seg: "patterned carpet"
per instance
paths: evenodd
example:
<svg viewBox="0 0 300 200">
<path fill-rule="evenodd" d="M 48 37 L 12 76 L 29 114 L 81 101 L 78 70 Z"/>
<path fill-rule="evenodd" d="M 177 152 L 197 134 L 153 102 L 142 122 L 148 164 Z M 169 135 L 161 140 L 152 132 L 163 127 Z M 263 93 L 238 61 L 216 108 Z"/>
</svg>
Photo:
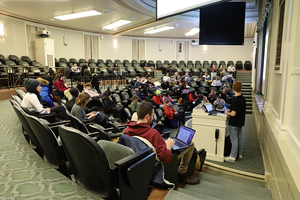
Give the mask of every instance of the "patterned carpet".
<svg viewBox="0 0 300 200">
<path fill-rule="evenodd" d="M 0 199 L 70 199 L 101 199 L 96 195 L 89 192 L 76 184 L 51 167 L 33 151 L 26 141 L 22 133 L 20 123 L 8 100 L 0 101 L 0 111 L 1 109 L 0 118 L 0 168 Z"/>
<path fill-rule="evenodd" d="M 264 175 L 264 171 L 263 160 L 257 135 L 255 123 L 253 115 L 247 114 L 246 117 L 246 122 L 244 127 L 243 128 L 243 158 L 234 163 L 228 162 L 220 162 L 208 160 L 209 162 L 222 166 L 234 169 L 252 173 L 260 175 Z M 187 125 L 188 127 L 192 127 L 192 120 L 190 120 Z"/>
</svg>

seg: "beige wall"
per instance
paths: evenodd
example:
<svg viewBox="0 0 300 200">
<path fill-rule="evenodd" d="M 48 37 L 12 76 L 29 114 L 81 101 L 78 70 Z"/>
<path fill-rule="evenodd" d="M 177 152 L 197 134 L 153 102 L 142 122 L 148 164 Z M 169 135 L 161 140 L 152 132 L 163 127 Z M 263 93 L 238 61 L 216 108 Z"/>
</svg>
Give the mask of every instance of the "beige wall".
<svg viewBox="0 0 300 200">
<path fill-rule="evenodd" d="M 219 62 L 220 61 L 226 61 L 224 62 L 231 61 L 230 60 L 235 62 L 239 60 L 243 62 L 243 63 L 247 60 L 252 61 L 252 52 L 253 38 L 245 38 L 244 40 L 244 44 L 243 46 L 231 45 L 221 46 L 223 45 L 207 45 L 207 51 L 203 53 L 203 45 L 191 46 L 190 47 L 190 59 L 194 61 L 196 60 L 200 60 L 201 62 L 205 60 L 209 61 L 209 62 L 214 60 L 215 61 Z"/>
<path fill-rule="evenodd" d="M 50 27 L 46 27 L 51 33 L 50 39 L 54 39 L 54 43 L 55 57 L 56 58 L 58 59 L 62 57 L 66 58 L 68 60 L 71 58 L 75 58 L 77 59 L 84 58 L 83 41 L 83 33 L 81 32 L 64 29 Z M 63 43 L 63 36 L 66 35 L 67 37 L 67 44 L 66 47 Z"/>
<path fill-rule="evenodd" d="M 3 56 L 7 57 L 10 55 L 15 55 L 19 57 L 25 55 L 27 55 L 27 49 L 26 43 L 24 22 L 23 21 L 15 20 L 11 18 L 1 16 L 0 19 L 0 23 L 4 24 L 3 25 L 5 37 L 1 40 L 0 38 L 0 54 L 5 55 Z"/>
<path fill-rule="evenodd" d="M 170 39 L 152 39 L 147 38 L 146 41 L 146 59 L 149 60 L 154 60 L 152 61 L 156 62 L 156 60 L 161 60 L 162 62 L 165 60 L 170 60 L 168 61 L 176 60 L 176 54 L 175 52 L 176 42 Z M 161 44 L 162 49 L 160 52 L 159 49 L 159 44 Z"/>
</svg>

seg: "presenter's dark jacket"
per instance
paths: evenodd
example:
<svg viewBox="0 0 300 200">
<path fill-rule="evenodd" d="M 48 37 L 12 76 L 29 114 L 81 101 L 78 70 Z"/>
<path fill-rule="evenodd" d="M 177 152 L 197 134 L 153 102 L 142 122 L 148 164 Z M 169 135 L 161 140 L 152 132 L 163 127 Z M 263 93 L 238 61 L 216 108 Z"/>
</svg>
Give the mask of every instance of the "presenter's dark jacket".
<svg viewBox="0 0 300 200">
<path fill-rule="evenodd" d="M 230 116 L 229 121 L 229 125 L 236 127 L 240 127 L 244 126 L 245 122 L 245 121 L 246 103 L 245 98 L 241 95 L 233 98 L 231 104 L 231 111 L 236 111 L 236 115 L 234 117 Z"/>
</svg>

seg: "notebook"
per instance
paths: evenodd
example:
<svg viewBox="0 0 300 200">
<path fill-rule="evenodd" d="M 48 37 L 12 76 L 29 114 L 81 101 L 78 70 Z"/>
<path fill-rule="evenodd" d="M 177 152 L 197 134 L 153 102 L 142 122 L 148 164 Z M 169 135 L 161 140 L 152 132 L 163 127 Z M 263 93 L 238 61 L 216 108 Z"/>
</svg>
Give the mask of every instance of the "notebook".
<svg viewBox="0 0 300 200">
<path fill-rule="evenodd" d="M 175 138 L 172 138 L 175 142 L 172 147 L 172 150 L 179 150 L 188 148 L 191 144 L 193 138 L 195 134 L 195 130 L 189 128 L 185 126 L 180 126 L 180 128 L 178 130 L 177 134 Z"/>
</svg>

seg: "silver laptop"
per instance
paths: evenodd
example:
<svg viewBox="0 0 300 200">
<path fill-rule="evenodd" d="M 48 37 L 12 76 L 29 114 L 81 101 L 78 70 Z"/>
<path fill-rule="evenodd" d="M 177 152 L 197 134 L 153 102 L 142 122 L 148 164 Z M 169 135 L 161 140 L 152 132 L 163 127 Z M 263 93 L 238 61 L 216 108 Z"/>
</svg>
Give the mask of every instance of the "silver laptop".
<svg viewBox="0 0 300 200">
<path fill-rule="evenodd" d="M 188 148 L 191 145 L 192 141 L 193 138 L 195 134 L 195 130 L 192 129 L 185 126 L 180 126 L 180 128 L 178 130 L 177 134 L 175 138 L 171 138 L 175 140 L 175 142 L 172 147 L 172 150 L 180 150 Z"/>
</svg>

